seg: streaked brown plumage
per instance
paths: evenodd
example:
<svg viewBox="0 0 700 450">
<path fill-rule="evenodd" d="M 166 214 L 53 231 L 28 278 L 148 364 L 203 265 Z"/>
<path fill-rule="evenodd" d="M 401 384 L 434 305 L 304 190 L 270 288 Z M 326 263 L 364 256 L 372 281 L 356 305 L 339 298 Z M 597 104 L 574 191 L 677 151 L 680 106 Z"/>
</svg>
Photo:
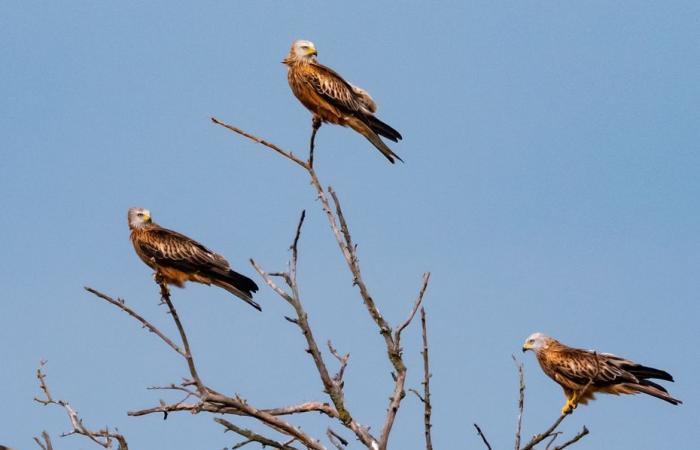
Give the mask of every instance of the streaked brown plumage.
<svg viewBox="0 0 700 450">
<path fill-rule="evenodd" d="M 152 221 L 150 212 L 142 208 L 130 208 L 128 212 L 128 220 L 131 231 L 130 239 L 138 256 L 150 267 L 156 271 L 156 276 L 167 283 L 183 288 L 186 280 L 220 287 L 230 292 L 260 311 L 260 307 L 252 298 L 252 293 L 257 292 L 259 288 L 253 280 L 232 270 L 224 257 L 210 250 L 195 240 L 176 232 L 162 227 Z"/>
<path fill-rule="evenodd" d="M 291 90 L 303 105 L 312 112 L 314 119 L 314 127 L 320 126 L 321 121 L 350 127 L 365 137 L 393 164 L 396 159 L 404 161 L 381 140 L 380 135 L 395 142 L 403 138 L 400 133 L 374 116 L 377 109 L 376 104 L 368 92 L 349 83 L 333 70 L 317 62 L 316 58 L 317 52 L 314 44 L 308 41 L 300 40 L 294 42 L 287 57 L 282 62 L 288 66 L 288 80 Z"/>
<path fill-rule="evenodd" d="M 567 401 L 562 410 L 562 414 L 570 414 L 579 403 L 586 404 L 598 392 L 618 395 L 644 393 L 658 398 L 675 405 L 682 404 L 680 400 L 671 397 L 664 387 L 648 379 L 658 379 L 674 382 L 670 374 L 661 370 L 641 365 L 629 360 L 607 353 L 602 353 L 569 347 L 548 336 L 534 332 L 523 345 L 523 351 L 533 350 L 543 371 L 563 388 Z"/>
</svg>

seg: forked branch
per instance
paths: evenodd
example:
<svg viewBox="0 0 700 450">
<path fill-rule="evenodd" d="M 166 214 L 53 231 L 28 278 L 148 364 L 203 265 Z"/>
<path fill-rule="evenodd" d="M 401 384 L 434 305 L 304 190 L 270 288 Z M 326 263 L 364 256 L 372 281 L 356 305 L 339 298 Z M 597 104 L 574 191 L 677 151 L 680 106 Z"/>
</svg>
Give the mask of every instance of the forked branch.
<svg viewBox="0 0 700 450">
<path fill-rule="evenodd" d="M 111 432 L 108 427 L 95 431 L 91 430 L 84 425 L 82 420 L 77 413 L 67 401 L 63 400 L 55 400 L 52 396 L 46 382 L 46 376 L 43 371 L 46 361 L 41 361 L 36 373 L 40 388 L 45 397 L 34 397 L 35 401 L 45 406 L 50 405 L 56 405 L 62 407 L 68 416 L 72 429 L 61 436 L 78 435 L 86 437 L 96 444 L 106 449 L 113 449 L 115 441 L 118 446 L 116 450 L 128 450 L 128 445 L 126 440 L 123 435 L 119 434 L 117 430 Z M 43 443 L 39 438 L 34 438 L 35 442 L 44 450 L 52 450 L 52 444 L 48 434 L 45 430 L 42 434 Z"/>
</svg>

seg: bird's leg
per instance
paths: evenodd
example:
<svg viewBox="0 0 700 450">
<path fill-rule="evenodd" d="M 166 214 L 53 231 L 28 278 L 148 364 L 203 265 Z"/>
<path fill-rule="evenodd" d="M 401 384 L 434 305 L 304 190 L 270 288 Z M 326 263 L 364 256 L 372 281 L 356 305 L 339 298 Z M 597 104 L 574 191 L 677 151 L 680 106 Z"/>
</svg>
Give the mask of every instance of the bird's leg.
<svg viewBox="0 0 700 450">
<path fill-rule="evenodd" d="M 313 163 L 315 143 L 315 138 L 316 134 L 322 123 L 321 118 L 315 114 L 312 118 L 312 132 L 310 140 L 310 150 L 309 157 L 308 161 L 309 167 L 313 167 Z"/>
<path fill-rule="evenodd" d="M 572 397 L 567 398 L 567 401 L 561 411 L 562 414 L 564 415 L 572 413 L 573 411 L 577 406 L 577 396 L 578 398 L 577 392 L 575 392 L 570 396 Z"/>
</svg>

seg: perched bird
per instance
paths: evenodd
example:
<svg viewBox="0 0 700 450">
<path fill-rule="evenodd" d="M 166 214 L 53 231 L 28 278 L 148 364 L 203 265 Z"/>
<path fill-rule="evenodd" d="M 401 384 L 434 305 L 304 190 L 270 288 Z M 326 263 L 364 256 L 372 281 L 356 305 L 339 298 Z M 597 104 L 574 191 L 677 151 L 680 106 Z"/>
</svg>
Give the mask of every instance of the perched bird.
<svg viewBox="0 0 700 450">
<path fill-rule="evenodd" d="M 644 366 L 614 355 L 569 347 L 542 333 L 533 333 L 523 344 L 523 352 L 530 350 L 534 351 L 542 370 L 563 388 L 567 401 L 562 410 L 562 414 L 570 414 L 579 403 L 584 404 L 594 399 L 594 394 L 599 392 L 618 395 L 644 393 L 658 398 L 675 405 L 682 404 L 680 400 L 671 397 L 665 388 L 648 379 L 658 379 L 674 382 L 670 374 L 661 370 Z"/>
<path fill-rule="evenodd" d="M 137 254 L 148 266 L 155 270 L 156 279 L 182 288 L 187 280 L 220 287 L 230 292 L 258 310 L 262 309 L 252 298 L 252 293 L 258 291 L 258 287 L 253 280 L 232 270 L 224 257 L 210 250 L 195 240 L 176 232 L 162 227 L 152 221 L 150 211 L 142 208 L 129 208 L 128 213 L 128 223 L 131 231 L 130 238 Z"/>
<path fill-rule="evenodd" d="M 317 51 L 312 41 L 298 40 L 292 44 L 289 54 L 282 62 L 288 66 L 288 82 L 293 93 L 299 100 L 313 115 L 313 124 L 314 132 L 324 122 L 350 127 L 365 137 L 393 164 L 396 159 L 404 161 L 381 140 L 380 135 L 395 142 L 403 138 L 400 133 L 374 116 L 378 107 L 368 92 L 349 83 L 333 70 L 319 63 L 316 58 Z"/>
</svg>

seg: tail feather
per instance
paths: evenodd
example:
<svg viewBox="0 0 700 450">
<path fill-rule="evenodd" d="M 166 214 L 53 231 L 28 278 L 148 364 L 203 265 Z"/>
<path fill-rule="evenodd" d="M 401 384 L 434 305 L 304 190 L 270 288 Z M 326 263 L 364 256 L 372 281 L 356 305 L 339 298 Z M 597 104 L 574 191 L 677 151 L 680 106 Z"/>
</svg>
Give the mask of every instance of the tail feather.
<svg viewBox="0 0 700 450">
<path fill-rule="evenodd" d="M 664 380 L 669 381 L 674 381 L 672 375 L 665 371 L 645 366 L 639 365 L 633 365 L 622 368 L 626 370 L 638 378 L 641 379 L 651 378 Z"/>
<path fill-rule="evenodd" d="M 401 134 L 390 126 L 374 116 L 368 114 L 365 118 L 367 119 L 367 124 L 375 133 L 393 141 L 397 142 L 402 139 Z"/>
<path fill-rule="evenodd" d="M 395 158 L 402 162 L 404 161 L 389 148 L 373 130 L 366 124 L 360 120 L 354 117 L 347 122 L 353 129 L 361 134 L 373 144 L 392 164 L 395 163 Z"/>
<path fill-rule="evenodd" d="M 219 275 L 211 281 L 213 284 L 230 292 L 261 312 L 261 306 L 252 299 L 252 294 L 258 291 L 258 286 L 254 281 L 247 277 L 234 271 L 230 270 L 226 275 Z"/>
<path fill-rule="evenodd" d="M 662 387 L 652 382 L 646 380 L 642 380 L 639 384 L 629 385 L 634 389 L 639 392 L 647 394 L 665 401 L 670 403 L 676 405 L 682 404 L 682 401 L 674 398 L 668 394 L 666 390 Z"/>
</svg>

